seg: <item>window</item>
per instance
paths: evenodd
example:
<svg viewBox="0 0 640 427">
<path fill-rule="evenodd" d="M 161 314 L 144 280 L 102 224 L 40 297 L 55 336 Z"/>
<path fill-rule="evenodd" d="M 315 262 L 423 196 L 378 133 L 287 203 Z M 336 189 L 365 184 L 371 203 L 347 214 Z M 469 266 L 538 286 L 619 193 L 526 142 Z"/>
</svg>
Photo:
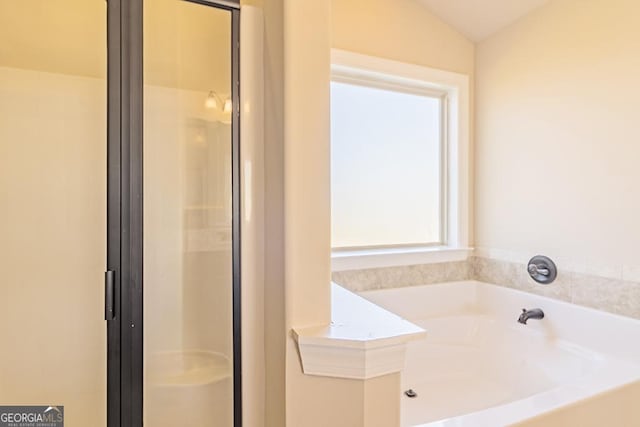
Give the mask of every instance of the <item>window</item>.
<svg viewBox="0 0 640 427">
<path fill-rule="evenodd" d="M 468 223 L 468 161 L 467 156 L 469 108 L 468 76 L 341 51 L 333 50 L 332 55 L 331 109 L 331 151 L 332 244 L 335 258 L 344 254 L 395 250 L 415 253 L 419 248 L 466 248 Z"/>
<path fill-rule="evenodd" d="M 332 165 L 332 240 L 334 248 L 373 247 L 407 245 L 440 245 L 444 243 L 445 207 L 446 183 L 444 177 L 444 107 L 447 94 L 402 87 L 392 88 L 374 81 L 342 79 L 335 77 L 331 85 Z"/>
</svg>

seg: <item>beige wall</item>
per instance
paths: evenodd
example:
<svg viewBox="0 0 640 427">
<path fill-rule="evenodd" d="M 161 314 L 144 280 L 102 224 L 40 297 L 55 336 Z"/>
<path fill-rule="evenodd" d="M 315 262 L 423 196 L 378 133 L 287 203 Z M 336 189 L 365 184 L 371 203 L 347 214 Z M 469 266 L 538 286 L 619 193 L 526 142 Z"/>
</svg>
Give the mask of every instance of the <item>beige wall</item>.
<svg viewBox="0 0 640 427">
<path fill-rule="evenodd" d="M 384 427 L 399 426 L 401 417 L 400 411 L 401 409 L 400 400 L 401 396 L 401 373 L 395 373 L 367 380 L 363 385 L 364 389 L 364 405 L 363 410 L 364 426 L 369 427 Z"/>
<path fill-rule="evenodd" d="M 68 425 L 106 425 L 106 332 L 103 316 L 103 277 L 106 249 L 106 82 L 101 79 L 17 69 L 0 66 L 0 272 L 0 341 L 0 401 L 4 404 L 65 404 Z"/>
<path fill-rule="evenodd" d="M 0 61 L 5 66 L 65 74 L 104 78 L 106 73 L 106 2 L 79 0 L 60 0 L 55 2 L 0 2 Z M 164 0 L 156 0 L 145 4 L 144 18 L 145 34 L 153 34 L 154 48 L 145 50 L 145 82 L 154 86 L 177 87 L 189 90 L 218 90 L 229 85 L 230 69 L 215 53 L 229 51 L 230 20 L 218 18 L 212 26 L 212 13 L 204 13 L 201 5 Z M 177 57 L 184 63 L 201 65 L 178 70 L 176 62 Z"/>
<path fill-rule="evenodd" d="M 476 237 L 477 246 L 530 253 L 539 252 L 590 264 L 640 264 L 640 225 L 637 214 L 640 210 L 640 169 L 637 164 L 640 157 L 638 114 L 640 110 L 640 86 L 637 79 L 640 74 L 640 3 L 634 0 L 555 0 L 480 44 L 477 51 Z"/>
<path fill-rule="evenodd" d="M 106 85 L 104 73 L 106 54 L 106 27 L 104 5 L 93 2 L 58 3 L 0 2 L 0 272 L 0 403 L 23 405 L 61 404 L 65 406 L 67 425 L 106 425 L 106 330 L 103 318 L 104 272 L 106 253 Z M 61 11 L 69 7 L 77 6 L 76 12 L 83 17 L 70 26 Z M 50 55 L 48 49 L 58 41 L 68 48 Z M 76 55 L 79 44 L 89 49 L 86 55 Z"/>
<path fill-rule="evenodd" d="M 417 0 L 331 0 L 332 47 L 379 57 L 471 75 L 474 70 L 474 44 L 462 35 L 439 19 Z"/>
</svg>

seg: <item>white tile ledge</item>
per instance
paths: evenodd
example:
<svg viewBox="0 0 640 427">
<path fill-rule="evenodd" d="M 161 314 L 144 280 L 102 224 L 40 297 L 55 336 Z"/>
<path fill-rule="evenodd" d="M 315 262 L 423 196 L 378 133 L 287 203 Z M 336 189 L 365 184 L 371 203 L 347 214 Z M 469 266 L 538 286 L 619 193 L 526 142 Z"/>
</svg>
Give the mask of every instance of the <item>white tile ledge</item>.
<svg viewBox="0 0 640 427">
<path fill-rule="evenodd" d="M 401 371 L 404 366 L 405 353 L 407 341 L 426 338 L 426 331 L 410 322 L 394 314 L 335 284 L 332 284 L 332 320 L 331 325 L 298 329 L 293 330 L 298 345 L 304 374 L 353 379 L 367 379 Z"/>
<path fill-rule="evenodd" d="M 464 261 L 473 253 L 473 248 L 464 248 L 444 246 L 436 246 L 432 247 L 395 248 L 363 250 L 337 251 L 332 253 L 332 272 L 351 270 L 425 264 L 434 263 Z"/>
</svg>

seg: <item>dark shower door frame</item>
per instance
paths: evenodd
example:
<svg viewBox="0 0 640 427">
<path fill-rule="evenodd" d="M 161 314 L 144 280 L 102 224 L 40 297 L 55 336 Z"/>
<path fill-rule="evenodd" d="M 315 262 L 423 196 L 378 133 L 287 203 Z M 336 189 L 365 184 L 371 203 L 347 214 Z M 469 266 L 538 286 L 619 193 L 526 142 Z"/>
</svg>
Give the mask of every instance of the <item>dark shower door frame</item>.
<svg viewBox="0 0 640 427">
<path fill-rule="evenodd" d="M 141 427 L 143 423 L 143 293 L 144 289 L 143 270 L 143 7 L 143 0 L 107 0 L 108 95 L 107 154 L 107 271 L 105 283 L 105 315 L 107 319 L 107 427 Z M 233 399 L 234 427 L 242 427 L 242 414 L 240 266 L 240 161 L 239 90 L 240 9 L 239 0 L 180 0 L 228 10 L 232 19 L 231 49 L 232 55 L 232 167 L 233 311 Z"/>
</svg>

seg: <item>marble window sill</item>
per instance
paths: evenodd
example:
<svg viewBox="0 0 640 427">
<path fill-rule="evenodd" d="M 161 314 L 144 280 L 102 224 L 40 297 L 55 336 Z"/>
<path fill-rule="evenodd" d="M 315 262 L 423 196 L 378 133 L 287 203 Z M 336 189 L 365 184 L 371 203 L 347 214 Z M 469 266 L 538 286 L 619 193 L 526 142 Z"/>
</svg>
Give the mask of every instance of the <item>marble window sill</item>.
<svg viewBox="0 0 640 427">
<path fill-rule="evenodd" d="M 333 272 L 374 268 L 414 265 L 447 262 L 465 261 L 473 252 L 473 248 L 461 248 L 445 246 L 439 246 L 435 247 L 396 248 L 380 249 L 375 249 L 344 251 L 333 251 L 331 259 Z"/>
</svg>

